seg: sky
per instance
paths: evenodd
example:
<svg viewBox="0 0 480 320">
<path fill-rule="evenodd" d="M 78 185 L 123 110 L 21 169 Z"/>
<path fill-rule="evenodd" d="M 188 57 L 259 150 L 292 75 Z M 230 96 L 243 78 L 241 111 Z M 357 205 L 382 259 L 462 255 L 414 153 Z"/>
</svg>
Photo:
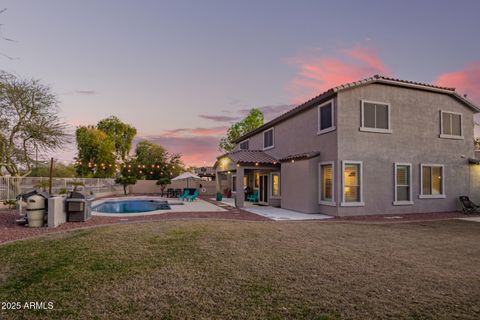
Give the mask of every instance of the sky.
<svg viewBox="0 0 480 320">
<path fill-rule="evenodd" d="M 75 126 L 93 124 L 113 114 L 138 129 L 137 141 L 147 139 L 164 146 L 172 153 L 182 153 L 186 165 L 212 165 L 219 154 L 217 142 L 231 124 L 245 116 L 252 107 L 260 108 L 268 121 L 333 86 L 379 74 L 409 80 L 453 87 L 480 105 L 480 18 L 480 1 L 453 0 L 395 1 L 246 1 L 164 1 L 50 0 L 36 1 L 0 1 L 0 8 L 8 9 L 0 15 L 0 36 L 11 40 L 0 40 L 0 69 L 25 78 L 37 78 L 50 85 L 58 97 L 61 116 L 74 132 Z M 75 146 L 71 145 L 53 155 L 60 161 L 70 161 L 75 155 Z"/>
</svg>

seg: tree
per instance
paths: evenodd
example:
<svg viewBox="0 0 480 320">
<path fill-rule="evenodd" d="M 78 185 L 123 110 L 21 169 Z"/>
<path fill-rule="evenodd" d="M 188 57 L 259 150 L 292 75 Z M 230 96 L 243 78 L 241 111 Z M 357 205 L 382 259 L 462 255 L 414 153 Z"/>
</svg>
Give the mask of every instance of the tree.
<svg viewBox="0 0 480 320">
<path fill-rule="evenodd" d="M 219 146 L 219 150 L 223 152 L 229 152 L 233 150 L 235 146 L 235 140 L 248 133 L 254 130 L 263 125 L 264 121 L 264 116 L 262 112 L 258 109 L 252 108 L 249 113 L 245 118 L 238 122 L 233 124 L 227 131 L 227 135 L 220 140 Z"/>
<path fill-rule="evenodd" d="M 58 105 L 56 97 L 48 86 L 41 84 L 39 80 L 31 79 L 27 80 L 18 78 L 11 74 L 1 73 L 0 78 L 0 176 L 3 168 L 12 176 L 26 176 L 31 173 L 34 153 L 36 149 L 44 152 L 55 151 L 69 141 L 66 131 L 66 125 L 58 118 Z"/>
<path fill-rule="evenodd" d="M 57 163 L 55 164 L 55 168 L 53 171 L 53 176 L 55 177 L 59 177 L 72 178 L 76 176 L 76 170 L 74 166 L 72 165 L 65 165 L 61 163 Z M 30 174 L 28 175 L 31 177 L 48 177 L 49 175 L 49 169 L 50 171 L 49 165 L 43 163 L 37 167 L 33 168 Z"/>
<path fill-rule="evenodd" d="M 171 177 L 167 175 L 164 175 L 157 180 L 156 184 L 160 186 L 161 192 L 163 196 L 165 189 L 167 185 L 171 183 Z"/>
<path fill-rule="evenodd" d="M 138 177 L 150 180 L 157 180 L 165 176 L 169 176 L 170 178 L 179 174 L 184 171 L 184 165 L 181 159 L 181 154 L 171 154 L 167 152 L 165 148 L 146 140 L 137 143 L 134 157 L 132 161 L 132 166 L 138 170 L 135 170 L 139 173 Z"/>
<path fill-rule="evenodd" d="M 127 195 L 127 189 L 128 185 L 132 185 L 136 184 L 137 180 L 137 179 L 135 176 L 131 175 L 126 176 L 122 175 L 117 178 L 116 178 L 115 182 L 123 185 L 124 193 L 124 195 Z"/>
<path fill-rule="evenodd" d="M 104 178 L 113 177 L 116 171 L 115 152 L 115 143 L 113 139 L 104 132 L 96 128 L 82 126 L 77 128 L 76 133 L 76 139 L 78 152 L 76 169 L 79 176 Z"/>
<path fill-rule="evenodd" d="M 130 151 L 133 139 L 137 132 L 137 130 L 133 127 L 128 124 L 124 123 L 114 116 L 98 121 L 97 128 L 104 132 L 113 139 L 115 146 L 115 152 L 117 160 L 124 160 Z"/>
</svg>

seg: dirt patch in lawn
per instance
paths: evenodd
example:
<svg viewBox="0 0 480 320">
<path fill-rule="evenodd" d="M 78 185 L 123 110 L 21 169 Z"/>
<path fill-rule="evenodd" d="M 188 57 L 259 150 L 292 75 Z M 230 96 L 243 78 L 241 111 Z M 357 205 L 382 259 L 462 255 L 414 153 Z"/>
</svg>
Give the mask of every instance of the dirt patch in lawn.
<svg viewBox="0 0 480 320">
<path fill-rule="evenodd" d="M 0 301 L 54 301 L 54 309 L 50 311 L 0 311 L 1 318 L 85 319 L 95 317 L 113 319 L 138 318 L 173 319 L 445 319 L 480 319 L 480 224 L 462 221 L 445 221 L 383 225 L 327 224 L 302 222 L 179 221 L 162 221 L 142 224 L 109 226 L 85 231 L 75 231 L 56 239 L 42 238 L 0 246 L 0 274 L 8 272 L 8 277 L 0 278 Z"/>
</svg>

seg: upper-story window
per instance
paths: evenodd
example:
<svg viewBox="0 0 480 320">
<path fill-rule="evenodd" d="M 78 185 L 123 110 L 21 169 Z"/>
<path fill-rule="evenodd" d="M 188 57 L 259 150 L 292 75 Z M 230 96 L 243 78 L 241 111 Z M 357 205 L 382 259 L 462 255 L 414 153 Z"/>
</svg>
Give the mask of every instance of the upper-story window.
<svg viewBox="0 0 480 320">
<path fill-rule="evenodd" d="M 274 127 L 263 132 L 263 148 L 264 150 L 273 148 L 274 146 Z"/>
<path fill-rule="evenodd" d="M 440 138 L 463 139 L 462 120 L 462 114 L 453 112 L 441 111 L 441 127 Z"/>
<path fill-rule="evenodd" d="M 325 133 L 331 131 L 335 129 L 334 122 L 334 107 L 333 100 L 330 100 L 318 106 L 318 129 L 317 133 L 320 134 Z"/>
<path fill-rule="evenodd" d="M 391 133 L 391 107 L 389 103 L 361 100 L 361 125 L 360 130 L 362 131 L 382 133 Z"/>
<path fill-rule="evenodd" d="M 239 146 L 240 150 L 249 150 L 249 140 L 245 140 L 245 141 L 240 142 Z"/>
</svg>

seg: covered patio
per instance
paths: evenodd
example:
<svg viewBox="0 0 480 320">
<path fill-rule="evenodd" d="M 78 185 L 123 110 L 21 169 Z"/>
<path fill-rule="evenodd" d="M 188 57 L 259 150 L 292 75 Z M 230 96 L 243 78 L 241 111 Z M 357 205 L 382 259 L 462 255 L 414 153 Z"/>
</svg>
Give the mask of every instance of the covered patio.
<svg viewBox="0 0 480 320">
<path fill-rule="evenodd" d="M 234 201 L 233 205 L 239 208 L 243 208 L 249 205 L 250 202 L 261 205 L 279 207 L 281 198 L 280 181 L 280 164 L 278 160 L 262 151 L 246 150 L 241 150 L 228 153 L 218 157 L 215 165 L 216 181 L 216 190 L 225 196 L 229 196 L 233 197 Z"/>
</svg>

